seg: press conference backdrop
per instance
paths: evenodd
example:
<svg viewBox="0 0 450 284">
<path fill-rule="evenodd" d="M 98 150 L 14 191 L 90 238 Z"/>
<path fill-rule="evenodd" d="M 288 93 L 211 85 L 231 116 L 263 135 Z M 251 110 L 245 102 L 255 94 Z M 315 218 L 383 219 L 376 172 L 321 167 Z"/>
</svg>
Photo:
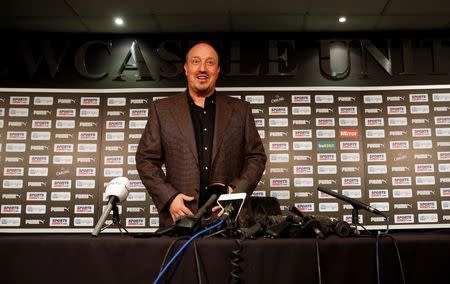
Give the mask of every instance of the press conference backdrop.
<svg viewBox="0 0 450 284">
<path fill-rule="evenodd" d="M 219 88 L 222 94 L 232 96 L 250 102 L 258 131 L 263 141 L 268 158 L 265 174 L 254 192 L 254 196 L 273 196 L 278 198 L 283 211 L 293 204 L 306 213 L 326 215 L 351 220 L 351 206 L 315 190 L 319 186 L 326 187 L 362 201 L 386 213 L 393 228 L 425 228 L 450 227 L 450 85 L 430 86 L 368 87 L 323 87 Z M 135 167 L 135 152 L 148 116 L 148 106 L 151 101 L 176 94 L 183 89 L 156 88 L 152 89 L 104 89 L 100 90 L 52 89 L 0 89 L 0 123 L 1 191 L 0 232 L 91 232 L 106 202 L 103 196 L 105 185 L 116 176 L 127 176 L 130 180 L 130 193 L 126 202 L 119 206 L 122 223 L 133 231 L 151 231 L 159 227 L 157 211 L 140 180 Z M 382 217 L 359 211 L 360 222 L 371 228 L 379 228 L 385 223 Z"/>
</svg>

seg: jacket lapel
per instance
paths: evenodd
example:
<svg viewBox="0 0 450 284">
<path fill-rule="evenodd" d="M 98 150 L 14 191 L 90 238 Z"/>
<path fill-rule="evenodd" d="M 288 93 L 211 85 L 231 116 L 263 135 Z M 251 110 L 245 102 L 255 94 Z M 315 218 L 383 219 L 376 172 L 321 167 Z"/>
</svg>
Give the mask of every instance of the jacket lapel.
<svg viewBox="0 0 450 284">
<path fill-rule="evenodd" d="M 173 117 L 175 121 L 181 134 L 184 136 L 186 143 L 194 156 L 198 166 L 198 156 L 195 136 L 194 135 L 194 131 L 189 106 L 187 100 L 187 94 L 188 93 L 184 92 L 178 96 L 174 103 L 174 107 L 171 110 Z"/>
<path fill-rule="evenodd" d="M 212 164 L 213 164 L 216 156 L 223 140 L 224 135 L 227 130 L 232 114 L 233 110 L 231 104 L 233 103 L 229 100 L 226 100 L 226 97 L 221 96 L 217 94 L 216 101 L 217 101 L 216 108 L 215 120 L 214 133 L 213 143 Z"/>
</svg>

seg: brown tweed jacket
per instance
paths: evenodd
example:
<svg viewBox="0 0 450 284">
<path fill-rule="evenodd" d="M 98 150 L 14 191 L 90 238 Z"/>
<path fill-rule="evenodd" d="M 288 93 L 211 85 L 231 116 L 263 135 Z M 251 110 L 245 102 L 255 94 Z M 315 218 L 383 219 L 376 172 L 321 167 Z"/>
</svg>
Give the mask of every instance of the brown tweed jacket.
<svg viewBox="0 0 450 284">
<path fill-rule="evenodd" d="M 150 112 L 148 121 L 137 150 L 136 157 L 136 165 L 141 179 L 153 200 L 159 212 L 160 226 L 166 226 L 173 223 L 168 210 L 165 205 L 175 193 L 179 192 L 195 197 L 194 201 L 186 204 L 194 214 L 197 210 L 200 183 L 197 147 L 186 92 L 168 98 L 155 101 L 150 104 Z M 219 183 L 228 184 L 235 178 L 247 179 L 250 185 L 248 191 L 248 195 L 252 193 L 259 181 L 265 168 L 266 157 L 263 145 L 255 126 L 254 120 L 249 103 L 233 98 L 218 94 L 216 101 L 216 112 L 211 165 L 211 178 L 210 183 Z M 160 168 L 165 163 L 166 175 Z"/>
</svg>

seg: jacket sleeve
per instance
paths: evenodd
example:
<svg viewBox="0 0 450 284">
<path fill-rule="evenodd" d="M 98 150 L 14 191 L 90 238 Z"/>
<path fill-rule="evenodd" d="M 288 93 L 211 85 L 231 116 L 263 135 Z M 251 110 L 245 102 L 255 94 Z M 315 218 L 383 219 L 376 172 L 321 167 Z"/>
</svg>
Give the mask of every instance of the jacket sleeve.
<svg viewBox="0 0 450 284">
<path fill-rule="evenodd" d="M 260 137 L 256 127 L 250 104 L 246 102 L 245 130 L 244 162 L 243 167 L 240 173 L 240 178 L 245 179 L 249 182 L 249 188 L 247 192 L 249 194 L 251 194 L 258 184 L 260 180 L 265 169 L 266 160 L 266 156 L 263 144 Z"/>
<path fill-rule="evenodd" d="M 164 153 L 161 138 L 161 132 L 160 123 L 155 102 L 150 103 L 149 118 L 139 143 L 136 154 L 136 167 L 142 182 L 152 198 L 155 205 L 160 212 L 166 207 L 166 203 L 178 192 L 171 184 L 167 182 L 166 176 L 161 168 L 164 162 Z"/>
</svg>

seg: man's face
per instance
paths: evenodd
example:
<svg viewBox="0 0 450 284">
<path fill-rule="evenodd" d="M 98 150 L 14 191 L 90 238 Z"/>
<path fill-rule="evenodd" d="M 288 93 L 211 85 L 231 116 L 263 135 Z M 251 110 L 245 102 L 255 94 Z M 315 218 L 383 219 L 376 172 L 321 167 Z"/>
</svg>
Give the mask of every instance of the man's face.
<svg viewBox="0 0 450 284">
<path fill-rule="evenodd" d="M 187 56 L 187 59 L 184 68 L 188 83 L 188 89 L 198 95 L 210 95 L 214 91 L 217 78 L 220 71 L 218 54 L 216 52 L 210 45 L 204 43 L 200 43 L 191 48 Z"/>
</svg>

